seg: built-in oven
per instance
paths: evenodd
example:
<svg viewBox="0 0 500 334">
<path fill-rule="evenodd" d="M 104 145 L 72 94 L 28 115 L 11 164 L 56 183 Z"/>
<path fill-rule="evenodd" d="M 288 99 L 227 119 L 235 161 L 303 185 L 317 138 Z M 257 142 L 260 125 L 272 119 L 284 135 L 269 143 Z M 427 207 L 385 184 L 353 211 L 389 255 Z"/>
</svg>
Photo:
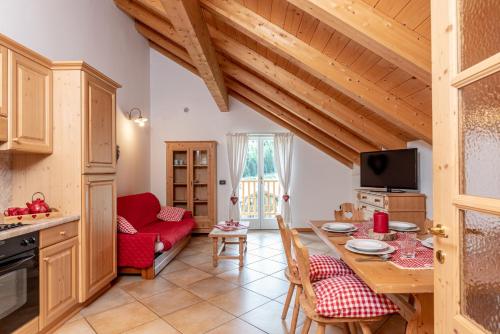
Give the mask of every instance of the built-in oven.
<svg viewBox="0 0 500 334">
<path fill-rule="evenodd" d="M 0 334 L 4 334 L 11 333 L 39 315 L 39 274 L 38 251 L 38 232 L 35 232 L 3 240 L 0 240 Z"/>
</svg>

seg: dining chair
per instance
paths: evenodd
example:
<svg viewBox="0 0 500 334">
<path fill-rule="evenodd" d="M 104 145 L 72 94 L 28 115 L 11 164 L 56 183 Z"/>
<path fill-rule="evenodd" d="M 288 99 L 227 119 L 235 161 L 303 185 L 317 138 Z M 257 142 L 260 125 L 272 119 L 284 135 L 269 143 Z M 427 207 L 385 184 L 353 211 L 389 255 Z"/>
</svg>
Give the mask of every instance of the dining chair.
<svg viewBox="0 0 500 334">
<path fill-rule="evenodd" d="M 343 203 L 341 204 L 340 205 L 340 210 L 335 210 L 334 212 L 335 220 L 338 221 L 350 222 L 353 221 L 363 221 L 364 219 L 364 214 L 362 209 L 357 209 L 353 203 Z"/>
<path fill-rule="evenodd" d="M 300 304 L 306 316 L 301 334 L 308 334 L 313 320 L 318 324 L 316 334 L 324 334 L 326 325 L 342 326 L 345 333 L 352 334 L 357 334 L 355 324 L 359 323 L 363 334 L 373 334 L 368 324 L 379 321 L 384 319 L 384 315 L 397 312 L 399 308 L 383 295 L 377 295 L 370 289 L 355 275 L 339 276 L 317 282 L 313 284 L 310 279 L 309 266 L 309 254 L 307 249 L 302 243 L 296 230 L 291 230 L 291 237 L 303 292 L 300 298 Z M 363 317 L 351 317 L 347 316 L 341 317 L 326 316 L 322 314 L 338 312 L 342 308 L 342 314 L 363 314 Z"/>
</svg>

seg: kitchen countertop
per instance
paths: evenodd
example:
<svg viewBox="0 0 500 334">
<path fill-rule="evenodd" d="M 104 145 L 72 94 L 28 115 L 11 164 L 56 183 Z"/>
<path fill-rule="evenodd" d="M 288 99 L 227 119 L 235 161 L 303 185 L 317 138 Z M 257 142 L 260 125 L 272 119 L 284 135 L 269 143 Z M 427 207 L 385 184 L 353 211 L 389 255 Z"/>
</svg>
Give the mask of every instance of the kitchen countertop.
<svg viewBox="0 0 500 334">
<path fill-rule="evenodd" d="M 41 220 L 36 223 L 14 228 L 0 232 L 0 240 L 4 240 L 10 238 L 24 234 L 38 231 L 59 225 L 70 222 L 80 220 L 80 215 L 70 215 L 66 216 Z"/>
</svg>

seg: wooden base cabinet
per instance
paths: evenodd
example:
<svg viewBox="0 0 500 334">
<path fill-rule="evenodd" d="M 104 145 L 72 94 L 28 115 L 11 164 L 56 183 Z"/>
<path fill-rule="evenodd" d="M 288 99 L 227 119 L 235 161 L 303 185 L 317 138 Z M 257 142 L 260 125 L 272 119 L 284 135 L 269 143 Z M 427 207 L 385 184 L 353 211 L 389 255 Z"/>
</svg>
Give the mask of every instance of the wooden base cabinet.
<svg viewBox="0 0 500 334">
<path fill-rule="evenodd" d="M 39 324 L 40 330 L 52 324 L 66 313 L 69 309 L 78 304 L 78 279 L 79 275 L 78 268 L 78 236 L 47 247 L 40 250 L 40 307 Z"/>
<path fill-rule="evenodd" d="M 108 284 L 116 277 L 117 273 L 116 246 L 116 182 L 114 174 L 108 174 L 104 175 L 83 175 L 84 193 L 84 206 L 82 224 L 81 228 L 82 250 L 82 256 L 81 258 L 83 271 L 80 298 L 81 302 L 85 301 Z"/>
</svg>

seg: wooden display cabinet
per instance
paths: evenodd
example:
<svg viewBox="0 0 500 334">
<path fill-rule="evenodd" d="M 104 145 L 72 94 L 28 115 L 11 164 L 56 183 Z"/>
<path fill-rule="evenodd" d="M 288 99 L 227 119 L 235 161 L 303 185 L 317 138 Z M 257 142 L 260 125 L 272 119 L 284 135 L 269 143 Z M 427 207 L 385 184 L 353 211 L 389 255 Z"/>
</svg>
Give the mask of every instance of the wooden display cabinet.
<svg viewBox="0 0 500 334">
<path fill-rule="evenodd" d="M 214 141 L 197 141 L 189 142 L 167 141 L 167 154 L 166 158 L 167 164 L 167 205 L 177 207 L 181 207 L 193 212 L 196 223 L 195 232 L 208 233 L 217 220 L 216 179 L 217 175 L 216 168 L 217 159 L 216 156 L 217 143 Z"/>
</svg>

